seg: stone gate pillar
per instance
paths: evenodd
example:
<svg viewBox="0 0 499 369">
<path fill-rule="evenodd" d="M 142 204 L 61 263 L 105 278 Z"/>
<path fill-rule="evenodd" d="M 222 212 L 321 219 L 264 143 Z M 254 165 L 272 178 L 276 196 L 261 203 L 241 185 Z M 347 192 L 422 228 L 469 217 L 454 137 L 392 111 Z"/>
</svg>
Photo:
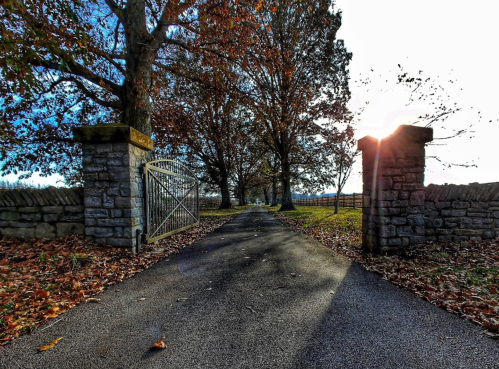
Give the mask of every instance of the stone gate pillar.
<svg viewBox="0 0 499 369">
<path fill-rule="evenodd" d="M 363 246 L 366 251 L 379 253 L 389 252 L 404 246 L 425 242 L 424 203 L 425 144 L 433 140 L 433 130 L 429 128 L 424 128 L 407 125 L 402 125 L 390 136 L 381 140 L 368 136 L 358 140 L 358 148 L 362 153 L 363 177 L 363 218 L 362 222 Z"/>
<path fill-rule="evenodd" d="M 133 252 L 139 251 L 141 234 L 145 223 L 142 180 L 140 168 L 147 160 L 147 153 L 153 149 L 153 140 L 127 125 L 117 124 L 101 124 L 93 126 L 87 126 L 74 129 L 74 140 L 82 143 L 83 166 L 85 233 L 87 237 L 91 238 L 98 243 L 127 249 Z"/>
</svg>

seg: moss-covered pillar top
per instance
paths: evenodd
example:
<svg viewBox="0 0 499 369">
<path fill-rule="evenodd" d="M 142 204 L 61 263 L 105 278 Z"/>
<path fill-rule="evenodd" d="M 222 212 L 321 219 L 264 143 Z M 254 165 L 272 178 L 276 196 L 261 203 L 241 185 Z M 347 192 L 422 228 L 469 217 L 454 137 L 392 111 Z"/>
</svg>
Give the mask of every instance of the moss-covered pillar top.
<svg viewBox="0 0 499 369">
<path fill-rule="evenodd" d="M 78 127 L 73 130 L 74 138 L 76 142 L 95 144 L 96 143 L 129 143 L 148 151 L 153 150 L 153 140 L 149 137 L 129 126 L 122 124 L 97 124 L 97 125 Z"/>
</svg>

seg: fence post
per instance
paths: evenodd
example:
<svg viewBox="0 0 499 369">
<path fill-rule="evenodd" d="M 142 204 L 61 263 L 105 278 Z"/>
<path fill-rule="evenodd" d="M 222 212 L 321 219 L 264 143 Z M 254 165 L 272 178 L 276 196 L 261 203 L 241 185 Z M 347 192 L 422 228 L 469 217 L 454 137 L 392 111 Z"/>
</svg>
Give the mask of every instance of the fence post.
<svg viewBox="0 0 499 369">
<path fill-rule="evenodd" d="M 353 193 L 353 209 L 354 209 L 358 208 L 356 206 L 356 195 L 357 194 Z"/>
</svg>

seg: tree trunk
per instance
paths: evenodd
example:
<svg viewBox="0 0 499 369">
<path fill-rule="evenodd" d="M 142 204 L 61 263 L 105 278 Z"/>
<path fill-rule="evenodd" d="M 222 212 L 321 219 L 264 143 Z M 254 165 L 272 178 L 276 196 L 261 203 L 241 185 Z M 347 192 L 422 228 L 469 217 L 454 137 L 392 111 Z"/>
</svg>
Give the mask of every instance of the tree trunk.
<svg viewBox="0 0 499 369">
<path fill-rule="evenodd" d="M 221 190 L 222 200 L 221 204 L 218 209 L 231 209 L 232 207 L 228 182 L 228 178 L 226 174 L 225 176 L 223 176 L 219 184 L 220 190 Z"/>
<path fill-rule="evenodd" d="M 289 160 L 288 155 L 283 155 L 282 164 L 281 166 L 282 170 L 281 176 L 282 194 L 282 203 L 279 211 L 287 211 L 296 210 L 296 209 L 292 201 L 291 186 L 291 176 Z"/>
<path fill-rule="evenodd" d="M 264 197 L 265 205 L 269 205 L 270 203 L 269 192 L 267 187 L 264 187 L 263 189 L 263 193 Z"/>
<path fill-rule="evenodd" d="M 149 45 L 152 36 L 147 31 L 144 1 L 136 1 L 134 5 L 135 11 L 126 12 L 125 19 L 125 34 L 127 51 L 125 59 L 127 72 L 123 86 L 124 90 L 122 99 L 123 103 L 123 110 L 122 123 L 131 126 L 151 138 L 152 127 L 151 123 L 152 109 L 150 91 L 152 80 L 152 67 L 157 55 L 157 51 L 152 49 Z"/>
<path fill-rule="evenodd" d="M 273 176 L 272 179 L 272 192 L 271 207 L 273 207 L 277 206 L 277 180 L 275 176 Z"/>
<path fill-rule="evenodd" d="M 338 214 L 339 208 L 340 196 L 340 192 L 339 190 L 336 194 L 335 198 L 335 202 L 334 206 L 335 206 L 334 214 Z"/>
</svg>

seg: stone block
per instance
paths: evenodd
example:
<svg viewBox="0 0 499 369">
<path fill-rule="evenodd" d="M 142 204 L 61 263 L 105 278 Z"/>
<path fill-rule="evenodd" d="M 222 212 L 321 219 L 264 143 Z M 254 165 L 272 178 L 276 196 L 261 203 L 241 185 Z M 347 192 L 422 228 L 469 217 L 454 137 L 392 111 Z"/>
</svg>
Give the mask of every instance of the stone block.
<svg viewBox="0 0 499 369">
<path fill-rule="evenodd" d="M 64 206 L 43 206 L 42 208 L 42 212 L 46 214 L 62 214 L 64 211 Z"/>
<path fill-rule="evenodd" d="M 393 188 L 394 190 L 398 190 L 402 189 L 402 183 L 395 183 L 393 184 Z"/>
<path fill-rule="evenodd" d="M 477 236 L 482 234 L 482 231 L 480 230 L 462 229 L 455 229 L 453 232 L 454 235 L 458 235 L 473 236 Z"/>
<path fill-rule="evenodd" d="M 8 224 L 9 227 L 16 228 L 29 228 L 36 227 L 38 223 L 36 222 L 17 221 L 9 221 Z"/>
<path fill-rule="evenodd" d="M 392 217 L 391 219 L 391 223 L 394 225 L 406 225 L 407 223 L 407 217 Z"/>
<path fill-rule="evenodd" d="M 112 218 L 121 218 L 123 215 L 123 209 L 118 209 L 114 208 L 116 209 L 110 209 L 110 214 Z"/>
<path fill-rule="evenodd" d="M 425 242 L 425 237 L 420 235 L 416 235 L 418 236 L 411 236 L 410 239 L 410 244 L 414 245 L 415 244 L 424 244 Z"/>
<path fill-rule="evenodd" d="M 380 237 L 393 237 L 397 235 L 396 231 L 396 227 L 393 225 L 388 225 L 380 227 L 379 232 Z"/>
<path fill-rule="evenodd" d="M 41 207 L 39 206 L 31 206 L 27 207 L 20 207 L 16 210 L 20 213 L 38 213 L 41 211 Z"/>
<path fill-rule="evenodd" d="M 485 239 L 494 239 L 498 235 L 497 231 L 493 230 L 487 230 L 482 233 L 482 238 Z"/>
<path fill-rule="evenodd" d="M 103 237 L 109 237 L 113 236 L 114 233 L 114 229 L 110 227 L 86 227 L 85 232 L 86 236 Z"/>
<path fill-rule="evenodd" d="M 109 180 L 118 182 L 125 181 L 129 181 L 132 176 L 132 175 L 129 168 L 128 167 L 122 168 L 124 167 L 117 167 L 111 169 L 113 170 L 109 172 Z"/>
<path fill-rule="evenodd" d="M 498 219 L 499 219 L 499 211 L 495 211 L 492 213 L 492 217 Z"/>
<path fill-rule="evenodd" d="M 389 238 L 388 241 L 388 245 L 391 246 L 402 246 L 402 239 L 398 237 L 394 238 Z"/>
<path fill-rule="evenodd" d="M 426 237 L 430 236 L 434 236 L 436 234 L 434 229 L 430 229 L 426 228 L 425 231 L 425 235 Z"/>
<path fill-rule="evenodd" d="M 397 208 L 403 207 L 407 207 L 409 205 L 409 201 L 407 200 L 395 200 L 397 201 L 392 201 L 392 207 Z"/>
<path fill-rule="evenodd" d="M 399 199 L 402 200 L 408 200 L 410 195 L 411 194 L 407 191 L 400 191 L 399 194 Z"/>
<path fill-rule="evenodd" d="M 71 223 L 83 223 L 85 218 L 83 212 L 79 213 L 69 213 L 63 214 L 63 215 L 60 219 L 60 221 Z"/>
<path fill-rule="evenodd" d="M 97 219 L 90 218 L 92 219 L 86 218 L 85 221 L 85 226 L 96 226 L 97 224 Z"/>
<path fill-rule="evenodd" d="M 101 197 L 91 197 L 85 196 L 84 201 L 84 206 L 88 208 L 100 208 L 102 205 L 102 201 Z"/>
<path fill-rule="evenodd" d="M 420 215 L 408 215 L 407 218 L 408 224 L 411 226 L 424 226 L 425 224 L 425 219 L 423 215 L 422 214 Z"/>
<path fill-rule="evenodd" d="M 98 153 L 108 153 L 112 152 L 114 148 L 112 143 L 104 143 L 100 144 L 96 144 L 95 151 Z"/>
<path fill-rule="evenodd" d="M 425 218 L 425 227 L 430 228 L 441 228 L 444 223 L 443 219 L 439 218 Z"/>
<path fill-rule="evenodd" d="M 452 240 L 451 236 L 449 235 L 438 235 L 437 238 L 438 242 L 448 242 Z"/>
<path fill-rule="evenodd" d="M 411 227 L 409 226 L 398 226 L 396 230 L 396 235 L 399 236 L 412 236 L 414 233 Z"/>
<path fill-rule="evenodd" d="M 452 204 L 452 208 L 455 209 L 468 209 L 470 207 L 470 203 L 469 202 L 457 201 L 453 201 Z"/>
<path fill-rule="evenodd" d="M 488 215 L 487 213 L 479 212 L 473 212 L 477 209 L 473 209 L 472 212 L 468 211 L 467 216 L 471 218 L 484 218 L 484 219 L 488 217 Z"/>
<path fill-rule="evenodd" d="M 439 235 L 449 235 L 453 233 L 454 232 L 450 229 L 444 228 L 437 228 L 436 230 L 436 234 Z"/>
<path fill-rule="evenodd" d="M 133 226 L 135 222 L 133 218 L 110 218 L 108 219 L 97 219 L 97 225 L 101 227 L 108 227 L 127 226 Z"/>
<path fill-rule="evenodd" d="M 424 236 L 425 234 L 425 230 L 424 226 L 415 226 L 413 230 L 415 235 Z"/>
<path fill-rule="evenodd" d="M 116 198 L 105 195 L 103 197 L 103 207 L 106 208 L 111 208 L 111 209 L 115 207 L 115 199 Z"/>
<path fill-rule="evenodd" d="M 446 218 L 444 222 L 446 228 L 453 228 L 457 227 L 460 223 L 453 221 L 453 218 Z"/>
<path fill-rule="evenodd" d="M 493 221 L 492 219 L 474 218 L 472 221 L 471 228 L 474 229 L 490 229 L 492 226 Z"/>
<path fill-rule="evenodd" d="M 442 216 L 445 217 L 462 217 L 466 216 L 466 210 L 448 209 L 443 209 L 441 212 Z"/>
<path fill-rule="evenodd" d="M 59 220 L 60 214 L 44 214 L 43 217 L 43 221 L 46 222 L 57 222 Z"/>
<path fill-rule="evenodd" d="M 82 205 L 77 205 L 75 206 L 65 206 L 64 210 L 67 212 L 78 213 L 83 213 L 84 211 L 84 206 Z"/>
<path fill-rule="evenodd" d="M 143 212 L 143 210 L 139 208 L 135 208 L 131 209 L 123 209 L 123 217 L 138 217 L 142 216 Z"/>
<path fill-rule="evenodd" d="M 4 236 L 4 237 L 25 238 L 31 238 L 35 237 L 35 229 L 34 227 L 30 228 L 12 228 L 6 227 L 8 228 L 0 228 L 0 235 Z"/>
<path fill-rule="evenodd" d="M 81 223 L 58 223 L 56 227 L 57 231 L 57 237 L 63 237 L 74 234 L 79 235 L 84 235 L 85 233 L 85 225 Z"/>
<path fill-rule="evenodd" d="M 20 216 L 19 212 L 15 211 L 16 212 L 10 211 L 5 211 L 1 213 L 0 214 L 0 220 L 11 221 L 15 221 L 20 220 Z"/>
<path fill-rule="evenodd" d="M 378 181 L 377 183 L 378 189 L 383 190 L 383 189 L 390 190 L 392 187 L 393 182 L 392 178 L 383 176 L 384 177 L 378 177 Z M 382 173 L 385 175 L 386 175 L 386 173 Z"/>
<path fill-rule="evenodd" d="M 40 223 L 36 226 L 35 233 L 35 237 L 40 238 L 54 238 L 56 235 L 56 227 L 48 223 Z"/>
<path fill-rule="evenodd" d="M 398 198 L 399 191 L 381 191 L 380 196 L 380 200 L 389 201 L 397 200 Z"/>
<path fill-rule="evenodd" d="M 107 209 L 85 209 L 85 219 L 92 218 L 108 218 L 108 216 L 109 214 Z"/>
<path fill-rule="evenodd" d="M 424 212 L 424 206 L 411 206 L 404 209 L 407 214 L 423 214 Z"/>
<path fill-rule="evenodd" d="M 424 192 L 422 191 L 415 191 L 410 194 L 409 205 L 412 206 L 424 206 Z"/>
<path fill-rule="evenodd" d="M 438 202 L 434 204 L 437 209 L 443 209 L 450 208 L 451 206 L 451 202 Z"/>
<path fill-rule="evenodd" d="M 20 216 L 20 220 L 33 221 L 39 221 L 42 219 L 42 215 L 38 213 L 21 213 Z"/>
<path fill-rule="evenodd" d="M 115 199 L 115 203 L 117 207 L 122 208 L 133 208 L 135 207 L 135 203 L 134 198 L 128 197 L 116 197 Z"/>
<path fill-rule="evenodd" d="M 121 227 L 115 227 L 114 230 L 114 237 L 121 238 L 123 237 L 123 228 Z"/>
<path fill-rule="evenodd" d="M 109 182 L 107 181 L 95 181 L 94 183 L 94 187 L 97 188 L 108 188 L 109 186 Z"/>
</svg>

